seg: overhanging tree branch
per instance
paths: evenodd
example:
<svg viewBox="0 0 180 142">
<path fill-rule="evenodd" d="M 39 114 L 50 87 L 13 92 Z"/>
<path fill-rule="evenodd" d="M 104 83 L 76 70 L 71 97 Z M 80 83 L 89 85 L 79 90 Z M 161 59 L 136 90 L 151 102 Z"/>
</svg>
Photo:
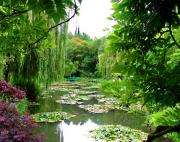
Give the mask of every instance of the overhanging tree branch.
<svg viewBox="0 0 180 142">
<path fill-rule="evenodd" d="M 6 14 L 0 11 L 0 17 L 1 17 L 0 21 L 4 20 L 6 18 L 14 16 L 18 16 L 25 13 L 29 11 L 30 10 L 21 10 L 13 8 L 12 8 L 8 5 L 4 5 L 6 6 L 2 6 L 10 10 L 11 11 L 13 12 L 10 14 Z"/>
<path fill-rule="evenodd" d="M 42 34 L 44 35 L 39 38 L 34 42 L 30 44 L 29 43 L 29 47 L 30 47 L 38 43 L 42 40 L 46 38 L 49 32 L 53 29 L 64 24 L 65 23 L 69 22 L 72 18 L 74 18 L 77 13 L 77 7 L 76 0 L 74 0 L 74 12 L 72 16 L 65 20 L 49 28 L 44 34 Z"/>
<path fill-rule="evenodd" d="M 169 24 L 169 31 L 170 35 L 174 42 L 177 47 L 180 48 L 180 46 L 177 42 L 174 36 L 173 35 L 171 27 L 171 24 Z"/>
<path fill-rule="evenodd" d="M 1 16 L 0 17 L 1 17 L 0 21 L 4 20 L 6 18 L 14 16 L 18 16 L 25 13 L 29 11 L 30 10 L 26 10 L 22 11 L 16 11 L 10 14 L 5 15 L 7 14 L 2 14 L 1 12 Z"/>
<path fill-rule="evenodd" d="M 147 140 L 142 141 L 144 142 L 153 142 L 153 140 L 162 136 L 168 133 L 176 132 L 180 132 L 180 125 L 175 125 L 177 126 L 158 126 L 155 131 L 155 132 L 152 133 L 148 135 L 148 136 Z"/>
</svg>

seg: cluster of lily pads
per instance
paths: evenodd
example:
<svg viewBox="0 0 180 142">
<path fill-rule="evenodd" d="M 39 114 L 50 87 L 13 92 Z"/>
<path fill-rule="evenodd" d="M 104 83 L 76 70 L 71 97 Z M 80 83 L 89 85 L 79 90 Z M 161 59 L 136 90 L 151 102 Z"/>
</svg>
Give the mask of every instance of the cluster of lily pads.
<svg viewBox="0 0 180 142">
<path fill-rule="evenodd" d="M 94 85 L 94 84 L 86 84 L 66 82 L 61 84 L 56 84 L 51 87 L 51 91 L 62 91 L 61 93 L 65 95 L 61 95 L 59 100 L 56 100 L 56 103 L 66 104 L 73 105 L 78 105 L 78 107 L 87 111 L 90 113 L 103 113 L 107 112 L 111 110 L 118 110 L 116 109 L 128 111 L 130 110 L 133 111 L 133 109 L 137 110 L 135 106 L 131 107 L 128 108 L 120 105 L 116 98 L 109 98 L 101 94 L 99 94 L 97 90 L 99 87 Z M 89 104 L 86 102 L 91 100 L 94 99 L 96 100 L 96 103 L 92 104 Z M 140 108 L 139 105 L 138 107 Z M 65 93 L 62 93 L 63 92 Z"/>
<path fill-rule="evenodd" d="M 35 122 L 58 122 L 63 120 L 68 119 L 72 117 L 74 117 L 74 115 L 66 113 L 67 112 L 44 112 L 42 113 L 37 113 L 33 115 L 32 116 Z"/>
<path fill-rule="evenodd" d="M 106 125 L 92 131 L 91 133 L 92 137 L 96 139 L 97 141 L 102 140 L 105 142 L 141 142 L 146 139 L 147 135 L 147 133 L 145 133 L 140 130 L 132 129 L 128 127 L 125 127 L 121 125 Z"/>
<path fill-rule="evenodd" d="M 70 89 L 70 88 L 74 88 L 72 84 L 69 85 L 71 86 L 65 85 L 66 86 L 60 85 L 56 85 L 56 87 L 59 86 L 63 87 L 59 90 L 64 89 L 69 89 L 69 92 L 64 94 L 65 95 L 61 96 L 59 100 L 56 100 L 56 103 L 66 104 L 73 105 L 75 104 L 79 106 L 78 107 L 83 109 L 91 113 L 104 113 L 110 111 L 108 110 L 120 109 L 119 105 L 116 100 L 112 98 L 108 98 L 103 95 L 98 93 L 96 90 L 99 87 L 93 86 L 86 86 L 80 85 L 80 88 L 82 89 Z M 97 102 L 97 104 L 88 104 L 87 101 L 93 100 L 91 99 L 95 99 Z M 94 88 L 94 90 L 93 91 L 90 89 Z M 79 87 L 79 85 L 74 85 L 77 86 Z M 68 88 L 66 88 L 67 86 Z M 85 102 L 87 103 L 84 103 Z"/>
<path fill-rule="evenodd" d="M 74 105 L 74 104 L 78 105 L 78 107 L 83 109 L 91 113 L 104 113 L 110 111 L 108 110 L 120 109 L 119 105 L 115 99 L 111 98 L 107 98 L 103 95 L 99 94 L 96 93 L 98 92 L 92 91 L 80 91 L 80 94 L 72 93 L 66 94 L 62 96 L 61 96 L 60 100 L 56 100 L 57 103 L 66 104 Z M 86 100 L 86 102 L 92 99 L 94 99 L 93 98 L 97 100 L 98 103 L 96 104 L 92 104 L 84 103 Z"/>
<path fill-rule="evenodd" d="M 91 113 L 104 113 L 109 111 L 109 108 L 104 105 L 96 104 L 92 104 L 94 105 L 79 105 L 79 107 Z"/>
<path fill-rule="evenodd" d="M 113 98 L 109 98 L 103 95 L 98 93 L 97 88 L 98 90 L 98 86 L 96 86 L 93 84 L 85 84 L 65 82 L 65 83 L 60 84 L 56 84 L 51 87 L 51 90 L 54 91 L 62 91 L 64 95 L 61 95 L 59 100 L 56 100 L 56 103 L 66 104 L 73 105 L 78 105 L 78 107 L 87 111 L 90 113 L 105 113 L 111 110 L 115 110 L 120 109 L 118 110 L 123 110 L 127 111 L 132 110 L 137 107 L 135 107 L 127 108 L 123 106 L 121 106 L 117 100 L 118 99 Z M 92 100 L 95 99 L 96 101 L 96 103 L 90 104 L 86 103 L 91 100 Z"/>
<path fill-rule="evenodd" d="M 69 90 L 74 89 L 79 89 L 81 86 L 78 84 L 67 82 L 59 84 L 55 84 L 51 86 L 50 90 L 57 90 L 65 88 L 63 89 L 67 90 L 65 89 L 71 89 Z"/>
<path fill-rule="evenodd" d="M 61 96 L 60 100 L 56 100 L 57 103 L 66 104 L 72 104 L 70 105 L 77 104 L 83 104 L 83 101 L 87 101 L 90 100 L 90 97 L 86 95 L 79 95 L 71 93 L 72 94 L 66 94 L 63 96 Z"/>
</svg>

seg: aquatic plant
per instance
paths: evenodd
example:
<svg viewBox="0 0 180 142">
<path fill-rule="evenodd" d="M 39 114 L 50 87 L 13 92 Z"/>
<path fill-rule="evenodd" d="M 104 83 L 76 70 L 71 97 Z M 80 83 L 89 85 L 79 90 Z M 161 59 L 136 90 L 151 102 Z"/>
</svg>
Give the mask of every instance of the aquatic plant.
<svg viewBox="0 0 180 142">
<path fill-rule="evenodd" d="M 127 142 L 140 142 L 144 139 L 146 138 L 147 134 L 139 130 L 137 130 L 126 127 L 119 125 L 107 125 L 103 126 L 93 131 L 92 132 L 92 137 L 93 137 L 97 140 L 104 140 L 106 142 L 114 142 L 118 141 Z"/>
<path fill-rule="evenodd" d="M 45 112 L 43 113 L 39 113 L 32 115 L 33 119 L 37 122 L 58 122 L 63 120 L 68 119 L 74 116 L 71 114 L 69 114 L 65 112 Z"/>
</svg>

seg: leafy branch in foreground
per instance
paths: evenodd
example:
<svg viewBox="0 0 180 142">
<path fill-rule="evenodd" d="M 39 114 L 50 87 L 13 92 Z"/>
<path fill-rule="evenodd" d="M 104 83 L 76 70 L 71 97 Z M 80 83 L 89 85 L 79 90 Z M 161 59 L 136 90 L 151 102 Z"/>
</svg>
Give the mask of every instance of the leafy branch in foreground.
<svg viewBox="0 0 180 142">
<path fill-rule="evenodd" d="M 148 135 L 147 140 L 143 142 L 151 142 L 155 139 L 165 135 L 169 133 L 175 132 L 178 133 L 180 132 L 180 106 L 177 104 L 174 108 L 169 107 L 166 109 L 157 113 L 153 114 L 150 119 L 150 121 L 155 127 L 156 125 L 156 130 Z"/>
<path fill-rule="evenodd" d="M 13 13 L 9 14 L 2 14 L 4 13 L 0 12 L 0 17 L 1 17 L 0 21 L 4 20 L 6 18 L 13 16 L 18 16 L 22 14 L 26 13 L 30 10 L 23 10 L 21 11 L 14 11 Z"/>
<path fill-rule="evenodd" d="M 179 133 L 180 131 L 180 124 L 176 126 L 158 126 L 155 131 L 155 132 L 152 133 L 148 135 L 147 140 L 143 141 L 144 142 L 153 142 L 153 140 L 162 136 L 168 133 L 177 132 Z"/>
<path fill-rule="evenodd" d="M 173 34 L 172 29 L 170 23 L 169 25 L 169 33 L 172 39 L 177 47 L 180 48 L 180 46 L 176 40 Z"/>
<path fill-rule="evenodd" d="M 65 20 L 55 25 L 50 27 L 43 35 L 44 36 L 42 36 L 32 43 L 29 44 L 29 48 L 30 47 L 38 43 L 42 40 L 46 38 L 47 37 L 49 32 L 53 29 L 58 27 L 68 22 L 73 18 L 75 17 L 75 16 L 78 12 L 77 13 L 78 6 L 77 8 L 76 0 L 74 0 L 74 12 L 72 16 Z"/>
</svg>

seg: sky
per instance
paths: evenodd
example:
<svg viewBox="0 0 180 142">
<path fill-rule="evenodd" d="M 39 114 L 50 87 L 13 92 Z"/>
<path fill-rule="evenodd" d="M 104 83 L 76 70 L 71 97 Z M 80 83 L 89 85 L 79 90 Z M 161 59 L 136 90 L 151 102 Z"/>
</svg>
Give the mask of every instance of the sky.
<svg viewBox="0 0 180 142">
<path fill-rule="evenodd" d="M 114 22 L 107 19 L 112 13 L 111 7 L 112 8 L 111 0 L 83 0 L 80 7 L 80 16 L 74 18 L 69 24 L 69 31 L 73 33 L 75 32 L 76 27 L 79 27 L 81 33 L 84 32 L 91 36 L 93 38 L 97 37 L 98 38 L 107 35 L 108 31 L 102 31 L 107 28 L 110 29 L 112 29 L 111 28 L 114 23 Z"/>
</svg>

